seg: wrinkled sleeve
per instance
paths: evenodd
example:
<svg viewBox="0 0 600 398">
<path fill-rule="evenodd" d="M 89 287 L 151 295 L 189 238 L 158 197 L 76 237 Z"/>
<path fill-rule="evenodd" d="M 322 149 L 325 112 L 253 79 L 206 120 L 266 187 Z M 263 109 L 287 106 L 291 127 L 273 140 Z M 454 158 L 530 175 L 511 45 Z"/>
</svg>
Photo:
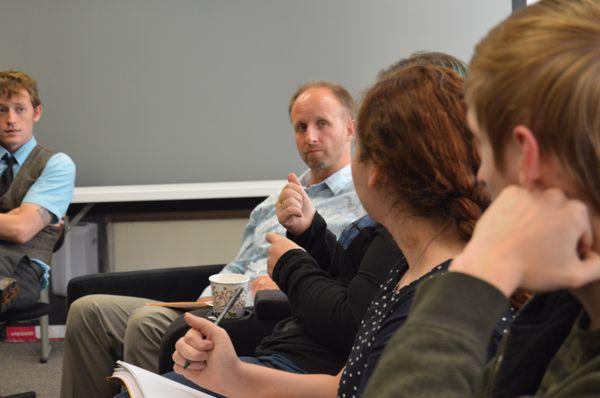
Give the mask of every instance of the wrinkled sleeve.
<svg viewBox="0 0 600 398">
<path fill-rule="evenodd" d="M 222 269 L 220 273 L 231 273 L 244 274 L 247 268 L 247 264 L 253 259 L 254 253 L 254 237 L 256 228 L 263 216 L 264 211 L 263 209 L 269 198 L 267 198 L 251 212 L 248 223 L 245 228 L 242 237 L 242 244 L 234 260 L 229 263 Z M 199 297 L 207 297 L 211 295 L 211 289 L 209 284 Z"/>
<path fill-rule="evenodd" d="M 327 224 L 320 214 L 316 212 L 312 222 L 308 229 L 303 233 L 297 237 L 287 232 L 286 236 L 293 241 L 305 249 L 313 258 L 317 266 L 325 271 L 330 269 L 336 257 L 342 249 L 338 244 L 336 237 L 332 232 L 327 229 Z"/>
<path fill-rule="evenodd" d="M 290 251 L 283 255 L 276 265 L 273 276 L 275 281 L 288 296 L 293 314 L 302 320 L 306 333 L 318 342 L 347 355 L 351 347 L 360 322 L 373 297 L 391 267 L 382 266 L 379 262 L 363 261 L 366 250 L 374 250 L 389 261 L 395 261 L 398 255 L 397 248 L 387 241 L 380 242 L 385 239 L 382 235 L 366 234 L 354 240 L 348 249 L 339 251 L 334 263 L 340 259 L 341 266 L 352 267 L 358 271 L 350 280 L 335 279 L 322 269 L 309 254 L 299 249 Z"/>
</svg>

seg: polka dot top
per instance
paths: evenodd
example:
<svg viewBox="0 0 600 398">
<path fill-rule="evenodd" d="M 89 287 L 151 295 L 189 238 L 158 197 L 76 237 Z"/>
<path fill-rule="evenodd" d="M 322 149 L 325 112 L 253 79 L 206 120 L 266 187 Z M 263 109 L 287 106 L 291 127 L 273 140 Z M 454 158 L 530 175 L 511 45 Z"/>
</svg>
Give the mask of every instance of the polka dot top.
<svg viewBox="0 0 600 398">
<path fill-rule="evenodd" d="M 380 286 L 380 290 L 373 300 L 362 321 L 339 384 L 338 397 L 345 398 L 357 397 L 361 395 L 384 350 L 385 346 L 397 329 L 401 327 L 407 319 L 417 286 L 422 281 L 447 270 L 451 260 L 447 260 L 422 277 L 399 290 L 394 289 L 407 268 L 406 260 L 404 259 L 392 268 L 385 283 Z M 496 331 L 499 331 L 499 337 L 507 329 L 514 316 L 514 309 L 508 314 L 504 314 L 496 327 L 493 352 L 497 346 Z"/>
</svg>

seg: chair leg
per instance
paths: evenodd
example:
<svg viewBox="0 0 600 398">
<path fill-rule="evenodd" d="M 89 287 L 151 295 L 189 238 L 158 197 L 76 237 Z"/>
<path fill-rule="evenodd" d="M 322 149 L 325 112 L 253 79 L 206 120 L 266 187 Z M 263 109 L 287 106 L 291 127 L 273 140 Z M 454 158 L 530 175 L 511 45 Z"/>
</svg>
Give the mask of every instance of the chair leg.
<svg viewBox="0 0 600 398">
<path fill-rule="evenodd" d="M 40 363 L 47 363 L 52 347 L 49 340 L 49 315 L 45 315 L 39 318 L 40 328 L 41 349 L 40 358 Z M 48 302 L 49 300 L 48 290 L 44 289 L 41 293 L 41 301 Z"/>
<path fill-rule="evenodd" d="M 44 315 L 39 320 L 40 324 L 41 344 L 41 348 L 40 363 L 47 363 L 52 347 L 49 340 L 49 315 Z"/>
</svg>

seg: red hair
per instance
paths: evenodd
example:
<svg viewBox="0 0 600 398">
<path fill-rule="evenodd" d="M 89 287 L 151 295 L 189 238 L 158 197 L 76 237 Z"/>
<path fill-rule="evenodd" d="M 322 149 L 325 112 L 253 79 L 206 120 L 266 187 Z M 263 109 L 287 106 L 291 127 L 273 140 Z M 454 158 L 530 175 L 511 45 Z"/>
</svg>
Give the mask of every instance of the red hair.
<svg viewBox="0 0 600 398">
<path fill-rule="evenodd" d="M 489 203 L 489 196 L 477 182 L 476 175 L 481 160 L 473 143 L 473 136 L 466 124 L 466 108 L 463 98 L 463 80 L 459 75 L 448 69 L 435 66 L 413 66 L 396 71 L 374 85 L 366 94 L 359 112 L 357 128 L 360 150 L 360 161 L 368 160 L 380 167 L 388 188 L 398 203 L 407 208 L 415 215 L 454 223 L 460 235 L 465 241 L 470 238 L 476 221 Z"/>
</svg>

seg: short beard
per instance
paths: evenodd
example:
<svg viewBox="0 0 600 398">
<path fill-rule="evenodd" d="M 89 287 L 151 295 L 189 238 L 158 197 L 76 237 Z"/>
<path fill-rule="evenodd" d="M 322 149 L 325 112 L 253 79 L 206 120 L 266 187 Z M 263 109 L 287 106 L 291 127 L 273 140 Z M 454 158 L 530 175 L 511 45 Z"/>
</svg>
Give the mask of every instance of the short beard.
<svg viewBox="0 0 600 398">
<path fill-rule="evenodd" d="M 320 171 L 326 168 L 326 166 L 325 162 L 321 161 L 308 161 L 308 159 L 305 159 L 305 162 L 309 168 L 313 171 Z"/>
</svg>

